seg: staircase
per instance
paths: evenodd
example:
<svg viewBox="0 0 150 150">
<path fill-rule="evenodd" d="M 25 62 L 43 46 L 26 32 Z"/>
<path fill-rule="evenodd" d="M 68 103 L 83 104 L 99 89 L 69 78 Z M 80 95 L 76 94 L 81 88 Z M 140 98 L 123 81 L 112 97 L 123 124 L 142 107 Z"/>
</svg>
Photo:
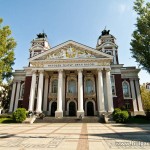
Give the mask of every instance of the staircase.
<svg viewBox="0 0 150 150">
<path fill-rule="evenodd" d="M 50 117 L 46 117 L 43 119 L 38 118 L 33 122 L 36 123 L 98 123 L 102 122 L 100 123 L 104 122 L 104 120 L 98 117 L 94 116 L 90 117 L 84 117 L 82 120 L 77 118 L 78 117 L 66 117 L 60 118 Z"/>
</svg>

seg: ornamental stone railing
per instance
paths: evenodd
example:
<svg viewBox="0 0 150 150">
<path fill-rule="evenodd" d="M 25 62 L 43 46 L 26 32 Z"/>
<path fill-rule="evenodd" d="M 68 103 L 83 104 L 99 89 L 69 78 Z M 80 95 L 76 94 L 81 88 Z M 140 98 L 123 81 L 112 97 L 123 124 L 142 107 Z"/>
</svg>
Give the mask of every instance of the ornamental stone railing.
<svg viewBox="0 0 150 150">
<path fill-rule="evenodd" d="M 95 98 L 96 97 L 96 93 L 94 92 L 89 92 L 91 93 L 86 93 L 84 94 L 84 98 Z"/>
<path fill-rule="evenodd" d="M 57 93 L 50 93 L 49 96 L 49 98 L 57 98 Z"/>
<path fill-rule="evenodd" d="M 77 98 L 78 96 L 78 94 L 76 93 L 66 93 L 66 98 Z"/>
</svg>

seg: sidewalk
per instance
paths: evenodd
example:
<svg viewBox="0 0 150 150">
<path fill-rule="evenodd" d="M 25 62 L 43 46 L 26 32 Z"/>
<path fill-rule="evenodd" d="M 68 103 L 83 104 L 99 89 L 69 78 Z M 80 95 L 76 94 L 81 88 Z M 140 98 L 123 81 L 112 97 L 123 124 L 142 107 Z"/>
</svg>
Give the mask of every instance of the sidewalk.
<svg viewBox="0 0 150 150">
<path fill-rule="evenodd" d="M 39 150 L 100 150 L 107 150 L 111 149 L 113 150 L 120 149 L 118 150 L 129 149 L 139 149 L 150 150 L 150 125 L 128 125 L 114 124 L 88 123 L 52 123 L 36 124 L 0 124 L 0 150 Z"/>
</svg>

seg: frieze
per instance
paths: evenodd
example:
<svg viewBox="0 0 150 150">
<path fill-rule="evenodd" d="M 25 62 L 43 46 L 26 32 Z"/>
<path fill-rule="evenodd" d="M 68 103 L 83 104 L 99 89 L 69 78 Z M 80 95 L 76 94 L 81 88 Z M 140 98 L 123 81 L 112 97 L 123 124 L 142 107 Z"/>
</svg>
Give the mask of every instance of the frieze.
<svg viewBox="0 0 150 150">
<path fill-rule="evenodd" d="M 62 49 L 58 52 L 53 52 L 49 54 L 46 58 L 46 60 L 55 59 L 60 59 L 75 58 L 97 58 L 92 54 L 90 53 L 86 50 L 77 50 L 76 48 L 69 46 L 71 47 L 69 47 L 66 49 Z"/>
</svg>

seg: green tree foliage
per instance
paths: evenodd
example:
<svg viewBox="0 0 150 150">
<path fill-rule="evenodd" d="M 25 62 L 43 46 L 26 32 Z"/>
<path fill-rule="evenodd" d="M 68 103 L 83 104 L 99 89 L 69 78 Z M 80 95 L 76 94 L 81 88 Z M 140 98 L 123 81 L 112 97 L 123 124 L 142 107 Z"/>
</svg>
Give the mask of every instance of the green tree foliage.
<svg viewBox="0 0 150 150">
<path fill-rule="evenodd" d="M 9 80 L 8 83 L 2 83 L 0 89 L 0 107 L 4 108 L 3 109 L 4 111 L 5 109 L 6 113 L 9 108 L 10 101 L 11 97 L 12 84 L 12 80 Z"/>
<path fill-rule="evenodd" d="M 4 19 L 0 18 L 0 85 L 1 85 L 3 80 L 5 79 L 9 79 L 11 77 L 12 73 L 12 66 L 14 63 L 14 48 L 16 47 L 16 43 L 13 37 L 11 37 L 11 31 L 9 27 L 10 26 L 3 26 L 2 28 L 2 24 L 3 20 Z"/>
<path fill-rule="evenodd" d="M 136 28 L 132 35 L 133 37 L 130 44 L 131 44 L 131 49 L 132 57 L 135 58 L 138 63 L 146 70 L 150 73 L 150 2 L 144 3 L 144 0 L 136 0 L 134 3 L 134 9 L 136 12 L 138 16 L 137 17 L 137 23 L 135 24 Z"/>
<path fill-rule="evenodd" d="M 145 86 L 141 86 L 141 95 L 143 103 L 143 106 L 145 111 L 150 110 L 150 91 L 145 88 Z"/>
<path fill-rule="evenodd" d="M 26 118 L 26 109 L 24 108 L 16 108 L 18 109 L 14 112 L 13 113 L 12 117 L 14 121 L 19 123 L 23 122 Z"/>
</svg>

